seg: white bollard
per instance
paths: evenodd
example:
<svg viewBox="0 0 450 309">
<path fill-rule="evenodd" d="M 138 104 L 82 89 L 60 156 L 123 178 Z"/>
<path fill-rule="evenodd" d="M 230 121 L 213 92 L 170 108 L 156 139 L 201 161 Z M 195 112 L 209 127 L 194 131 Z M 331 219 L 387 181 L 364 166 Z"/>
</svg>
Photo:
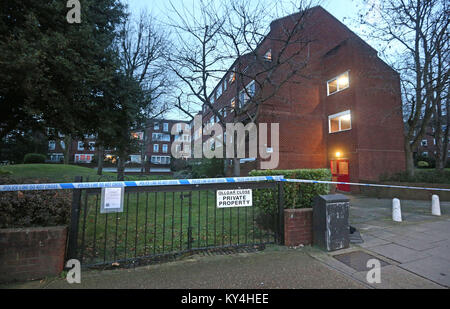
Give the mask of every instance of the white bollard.
<svg viewBox="0 0 450 309">
<path fill-rule="evenodd" d="M 438 195 L 433 195 L 432 198 L 432 215 L 437 216 L 441 216 L 440 202 L 439 197 Z"/>
<path fill-rule="evenodd" d="M 394 222 L 402 222 L 401 206 L 400 201 L 399 199 L 395 198 L 392 203 L 393 203 L 392 217 Z"/>
</svg>

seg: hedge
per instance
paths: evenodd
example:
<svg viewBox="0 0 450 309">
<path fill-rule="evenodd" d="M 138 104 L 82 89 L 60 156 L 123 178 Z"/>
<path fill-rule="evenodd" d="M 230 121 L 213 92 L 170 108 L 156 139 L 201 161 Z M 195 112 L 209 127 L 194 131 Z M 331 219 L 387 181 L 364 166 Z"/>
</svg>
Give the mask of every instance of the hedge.
<svg viewBox="0 0 450 309">
<path fill-rule="evenodd" d="M 67 225 L 70 221 L 71 197 L 71 192 L 62 190 L 60 191 L 27 191 L 3 192 L 0 195 L 0 228 L 16 228 L 39 227 L 47 227 L 63 225 Z M 17 184 L 18 180 L 13 180 L 8 177 L 0 177 L 0 184 Z M 48 180 L 35 181 L 37 180 L 28 181 L 24 180 L 19 183 L 48 183 Z"/>
<path fill-rule="evenodd" d="M 329 193 L 329 188 L 327 184 L 311 184 L 289 183 L 284 183 L 284 190 L 285 208 L 289 209 L 302 208 L 308 208 L 312 207 L 312 203 L 315 196 L 327 194 Z M 251 171 L 249 175 L 252 176 L 271 176 L 282 175 L 287 179 L 300 179 L 331 181 L 331 173 L 329 169 L 298 169 L 296 170 L 277 170 Z M 254 195 L 254 204 L 268 214 L 275 214 L 277 211 L 277 192 L 273 190 L 268 190 L 255 190 Z"/>
<path fill-rule="evenodd" d="M 45 163 L 46 159 L 46 156 L 42 154 L 33 153 L 29 153 L 24 156 L 24 164 L 34 164 Z"/>
</svg>

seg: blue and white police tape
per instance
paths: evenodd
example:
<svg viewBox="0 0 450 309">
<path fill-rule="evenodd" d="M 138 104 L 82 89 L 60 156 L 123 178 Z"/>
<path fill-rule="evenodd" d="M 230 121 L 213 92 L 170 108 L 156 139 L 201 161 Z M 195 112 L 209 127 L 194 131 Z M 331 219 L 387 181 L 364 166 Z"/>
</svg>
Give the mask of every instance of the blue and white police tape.
<svg viewBox="0 0 450 309">
<path fill-rule="evenodd" d="M 257 177 L 242 177 L 224 178 L 202 179 L 171 180 L 136 181 L 112 182 L 97 182 L 75 183 L 65 183 L 43 184 L 27 184 L 5 185 L 0 185 L 0 192 L 17 191 L 27 191 L 50 190 L 82 189 L 114 188 L 129 187 L 143 187 L 166 186 L 195 185 L 212 184 L 237 183 L 272 181 L 280 181 L 284 179 L 284 176 L 261 176 Z"/>
<path fill-rule="evenodd" d="M 321 181 L 314 180 L 292 179 L 283 179 L 279 181 L 297 183 L 319 184 L 328 184 L 349 185 L 357 186 L 372 187 L 380 187 L 389 188 L 408 189 L 423 190 L 432 191 L 443 191 L 450 192 L 450 189 L 440 188 L 415 187 L 408 186 L 386 185 L 373 184 L 353 183 L 343 182 Z"/>
</svg>

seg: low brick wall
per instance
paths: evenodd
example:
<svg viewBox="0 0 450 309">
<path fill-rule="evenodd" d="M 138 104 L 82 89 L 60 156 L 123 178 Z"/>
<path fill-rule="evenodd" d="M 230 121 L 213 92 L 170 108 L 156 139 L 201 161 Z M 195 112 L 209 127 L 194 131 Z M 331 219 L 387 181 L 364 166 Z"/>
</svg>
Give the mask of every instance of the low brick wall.
<svg viewBox="0 0 450 309">
<path fill-rule="evenodd" d="M 302 245 L 308 245 L 312 244 L 312 223 L 313 211 L 311 207 L 307 209 L 285 209 L 284 215 L 285 225 L 284 224 L 285 232 L 285 245 L 291 247 Z"/>
<path fill-rule="evenodd" d="M 47 276 L 53 276 L 57 275 L 63 270 L 65 254 L 67 234 L 67 227 L 44 227 L 42 228 L 0 229 L 0 282 L 22 281 L 43 278 Z"/>
</svg>

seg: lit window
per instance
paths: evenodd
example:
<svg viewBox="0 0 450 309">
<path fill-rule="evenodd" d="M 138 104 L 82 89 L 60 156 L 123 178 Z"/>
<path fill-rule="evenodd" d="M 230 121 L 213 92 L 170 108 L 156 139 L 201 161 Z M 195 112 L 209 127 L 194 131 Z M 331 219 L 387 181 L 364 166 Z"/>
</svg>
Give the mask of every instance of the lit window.
<svg viewBox="0 0 450 309">
<path fill-rule="evenodd" d="M 269 49 L 264 56 L 264 59 L 267 61 L 272 61 L 272 53 L 271 49 Z"/>
<path fill-rule="evenodd" d="M 328 95 L 330 95 L 343 90 L 347 89 L 349 86 L 349 73 L 348 71 L 331 80 L 327 82 L 327 87 Z"/>
<path fill-rule="evenodd" d="M 345 111 L 345 112 L 329 116 L 329 133 L 334 133 L 344 131 L 351 130 L 351 112 L 349 111 Z"/>
<path fill-rule="evenodd" d="M 231 107 L 234 109 L 236 105 L 236 100 L 233 98 L 231 101 Z"/>
<path fill-rule="evenodd" d="M 236 73 L 234 72 L 234 68 L 230 71 L 232 71 L 230 74 L 229 79 L 229 83 L 232 84 L 236 79 Z"/>
</svg>

